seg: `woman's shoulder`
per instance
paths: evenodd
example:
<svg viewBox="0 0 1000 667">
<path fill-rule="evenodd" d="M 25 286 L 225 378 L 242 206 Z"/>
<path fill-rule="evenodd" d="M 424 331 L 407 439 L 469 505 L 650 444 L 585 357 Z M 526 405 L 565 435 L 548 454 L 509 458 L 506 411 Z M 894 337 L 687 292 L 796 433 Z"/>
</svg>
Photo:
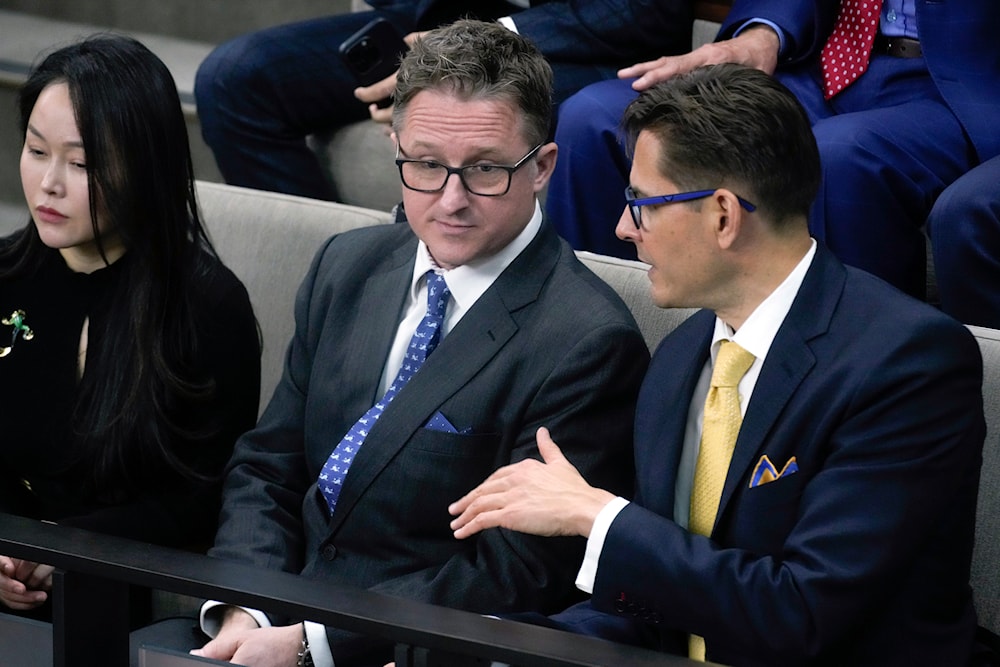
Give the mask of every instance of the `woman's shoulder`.
<svg viewBox="0 0 1000 667">
<path fill-rule="evenodd" d="M 193 270 L 188 282 L 192 304 L 201 316 L 224 320 L 232 318 L 253 320 L 253 313 L 248 292 L 242 282 L 229 267 L 227 267 L 217 255 L 202 247 L 195 258 Z"/>
</svg>

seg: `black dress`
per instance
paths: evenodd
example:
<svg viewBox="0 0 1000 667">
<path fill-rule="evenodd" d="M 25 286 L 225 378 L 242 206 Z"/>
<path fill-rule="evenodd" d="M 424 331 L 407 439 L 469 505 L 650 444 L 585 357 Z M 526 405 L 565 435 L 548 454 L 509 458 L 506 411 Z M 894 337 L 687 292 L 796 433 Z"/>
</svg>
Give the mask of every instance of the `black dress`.
<svg viewBox="0 0 1000 667">
<path fill-rule="evenodd" d="M 256 324 L 245 287 L 218 259 L 206 257 L 204 275 L 198 279 L 193 316 L 200 327 L 201 347 L 193 359 L 185 360 L 186 367 L 211 380 L 212 391 L 199 399 L 172 400 L 169 409 L 173 421 L 183 426 L 171 437 L 170 451 L 188 467 L 213 480 L 182 475 L 164 461 L 153 461 L 127 450 L 125 465 L 131 475 L 97 476 L 94 456 L 82 452 L 81 439 L 74 431 L 73 411 L 78 397 L 78 357 L 83 323 L 89 316 L 87 361 L 84 373 L 91 373 L 107 331 L 117 323 L 109 321 L 109 310 L 129 261 L 128 253 L 112 265 L 87 275 L 70 271 L 57 250 L 46 250 L 44 260 L 33 274 L 0 281 L 0 318 L 10 324 L 0 324 L 0 353 L 10 348 L 0 359 L 0 511 L 171 546 L 194 548 L 210 545 L 216 525 L 221 489 L 221 474 L 238 436 L 255 424 L 260 392 L 260 347 Z M 18 310 L 24 317 L 11 317 Z"/>
</svg>

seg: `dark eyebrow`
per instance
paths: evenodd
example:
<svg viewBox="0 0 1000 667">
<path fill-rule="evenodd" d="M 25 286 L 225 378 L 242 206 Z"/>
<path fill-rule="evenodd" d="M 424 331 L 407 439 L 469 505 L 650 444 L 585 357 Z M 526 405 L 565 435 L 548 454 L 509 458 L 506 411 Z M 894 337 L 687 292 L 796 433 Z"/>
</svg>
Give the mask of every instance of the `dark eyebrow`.
<svg viewBox="0 0 1000 667">
<path fill-rule="evenodd" d="M 29 123 L 27 127 L 28 131 L 43 141 L 47 141 L 43 134 L 39 131 L 34 126 Z M 82 140 L 78 142 L 66 142 L 64 145 L 68 147 L 79 148 L 83 148 Z"/>
<path fill-rule="evenodd" d="M 491 164 L 501 164 L 503 158 L 497 153 L 503 149 L 495 146 L 482 150 L 473 157 L 471 162 L 464 163 L 467 166 L 475 166 L 477 161 L 489 162 Z M 403 149 L 401 140 L 397 136 L 397 143 L 400 153 L 407 159 L 417 159 L 418 161 L 431 162 L 439 164 L 446 164 L 439 159 L 423 159 L 411 158 L 408 152 Z M 412 146 L 413 152 L 417 152 L 421 150 L 429 150 L 433 147 L 423 142 L 417 141 Z"/>
</svg>

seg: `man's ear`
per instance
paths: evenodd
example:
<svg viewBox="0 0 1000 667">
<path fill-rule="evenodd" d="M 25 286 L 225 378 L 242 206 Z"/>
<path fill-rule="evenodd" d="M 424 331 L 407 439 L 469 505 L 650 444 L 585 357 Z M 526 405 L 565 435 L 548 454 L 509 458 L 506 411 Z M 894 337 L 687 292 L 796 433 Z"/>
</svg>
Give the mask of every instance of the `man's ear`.
<svg viewBox="0 0 1000 667">
<path fill-rule="evenodd" d="M 534 191 L 539 192 L 545 188 L 551 176 L 557 161 L 558 151 L 558 146 L 553 142 L 548 142 L 541 147 L 534 158 L 536 165 L 537 171 L 534 182 Z"/>
<path fill-rule="evenodd" d="M 736 194 L 725 188 L 718 188 L 708 200 L 709 213 L 714 217 L 714 228 L 720 248 L 727 249 L 731 248 L 745 232 L 744 226 L 748 221 L 748 213 L 742 206 Z"/>
</svg>

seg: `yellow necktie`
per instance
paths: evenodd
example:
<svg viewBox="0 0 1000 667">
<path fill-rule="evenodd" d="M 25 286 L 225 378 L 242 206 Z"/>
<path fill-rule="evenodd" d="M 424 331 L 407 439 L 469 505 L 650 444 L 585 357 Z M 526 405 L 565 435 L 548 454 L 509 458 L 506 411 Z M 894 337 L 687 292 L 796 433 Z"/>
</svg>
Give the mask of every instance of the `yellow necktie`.
<svg viewBox="0 0 1000 667">
<path fill-rule="evenodd" d="M 717 356 L 705 405 L 703 427 L 692 492 L 688 527 L 691 532 L 707 536 L 711 534 L 715 521 L 724 485 L 742 420 L 738 389 L 739 382 L 753 363 L 755 357 L 737 344 L 728 340 L 722 342 Z M 705 642 L 700 636 L 691 635 L 689 643 L 689 656 L 697 660 L 705 661 Z"/>
</svg>

